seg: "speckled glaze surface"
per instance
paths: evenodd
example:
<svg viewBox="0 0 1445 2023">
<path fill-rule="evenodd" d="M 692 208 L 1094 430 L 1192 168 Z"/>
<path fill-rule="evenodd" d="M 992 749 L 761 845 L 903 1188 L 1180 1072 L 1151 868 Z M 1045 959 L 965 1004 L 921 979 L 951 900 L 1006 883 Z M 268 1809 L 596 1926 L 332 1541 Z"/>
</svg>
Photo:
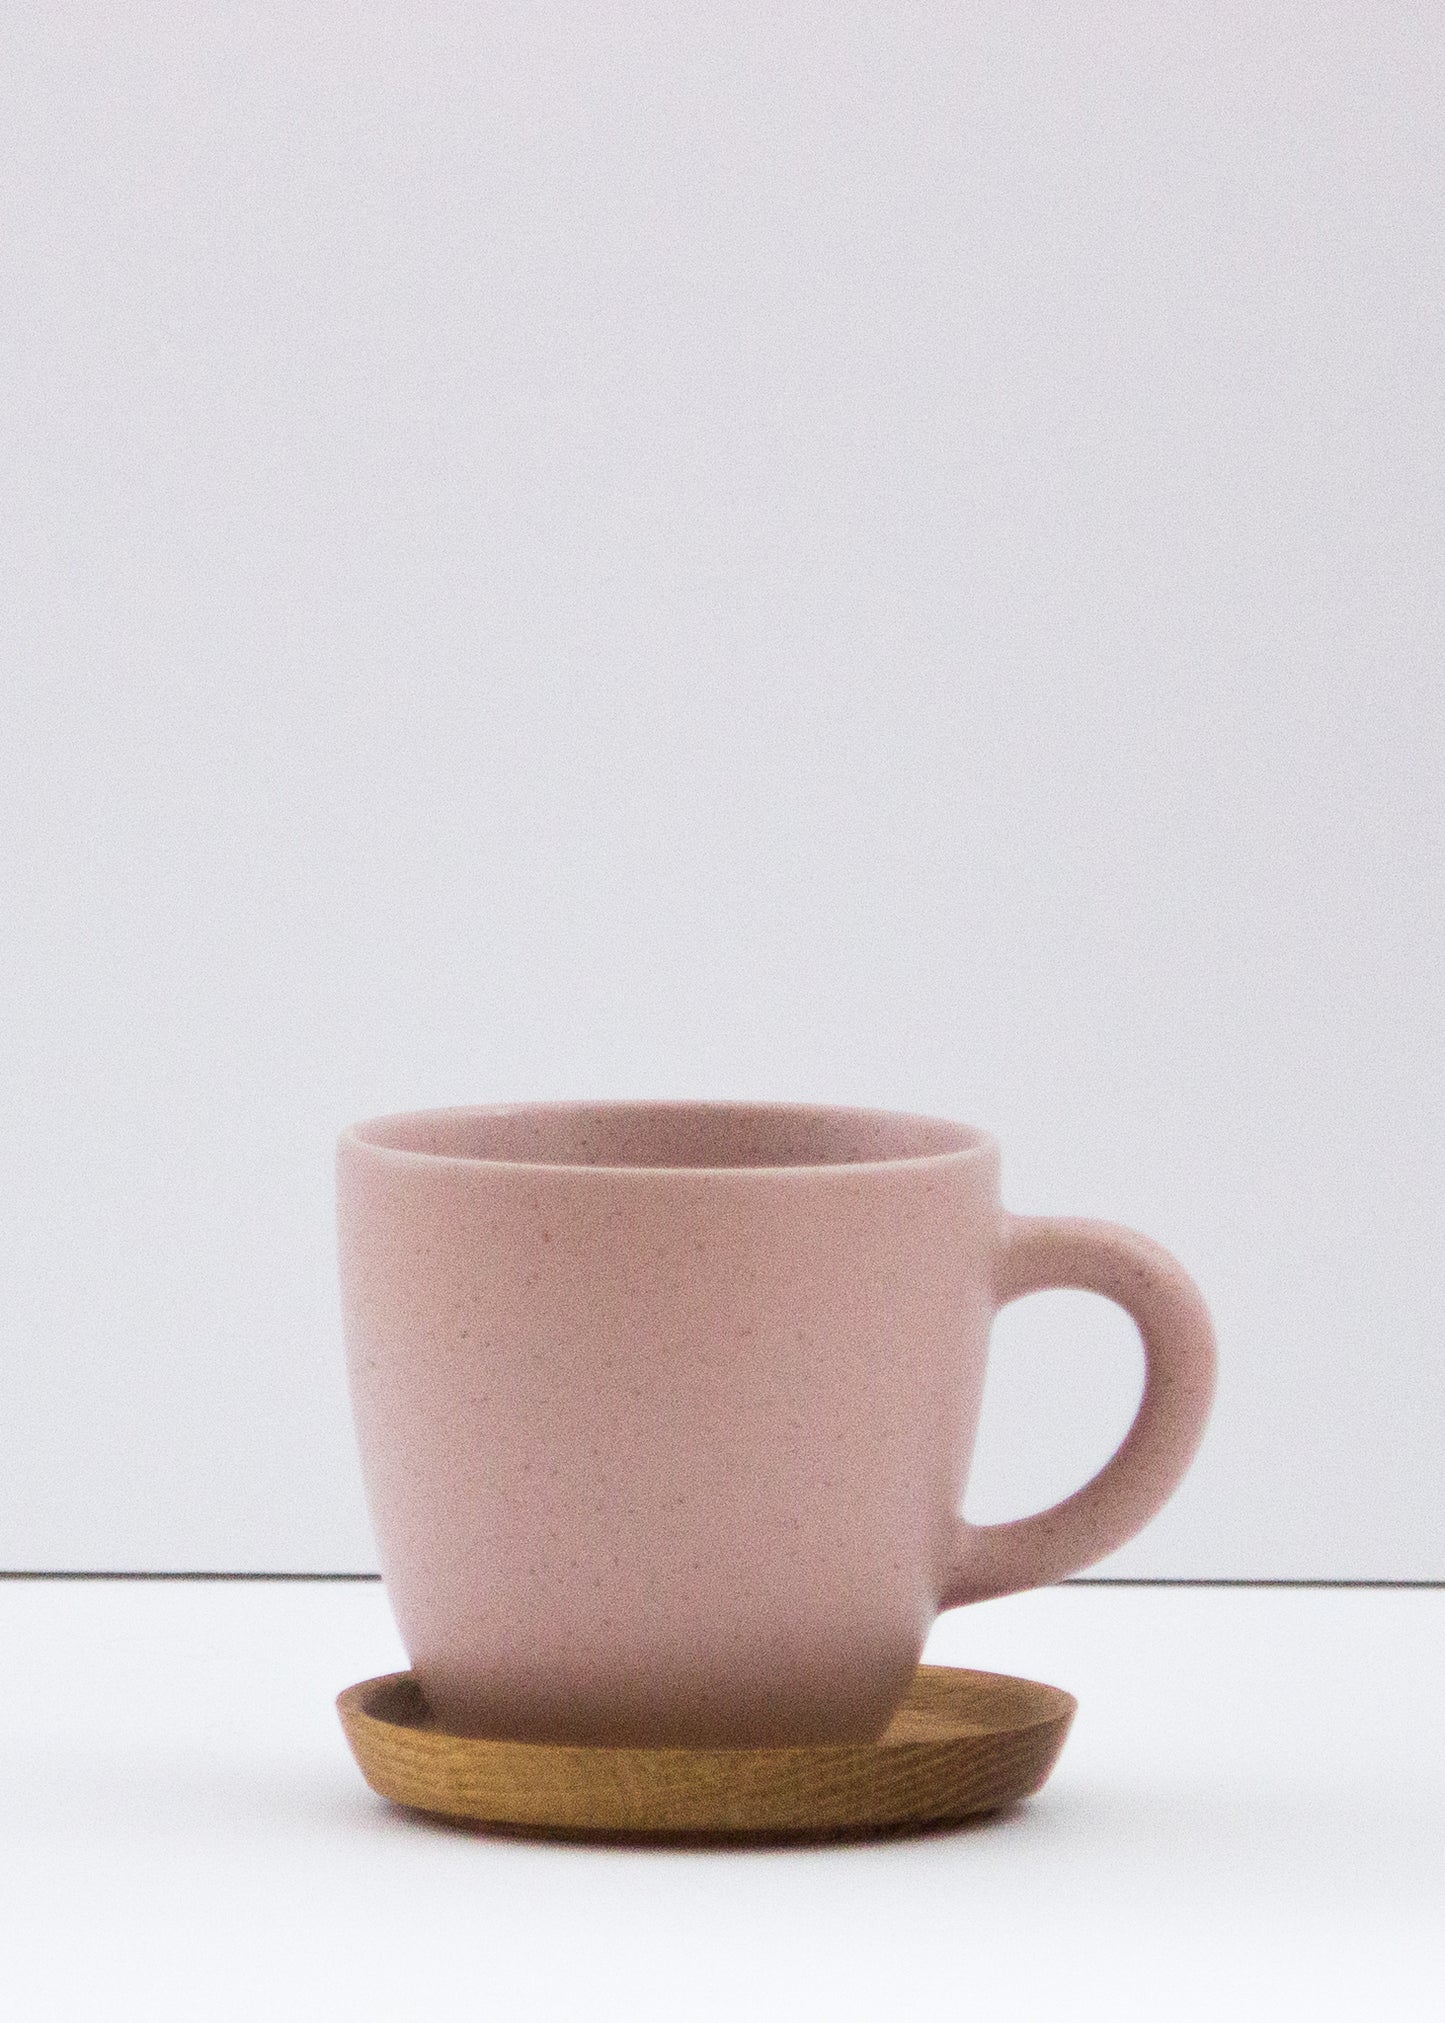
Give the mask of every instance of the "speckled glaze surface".
<svg viewBox="0 0 1445 2023">
<path fill-rule="evenodd" d="M 789 1105 L 626 1102 L 455 1109 L 374 1120 L 343 1133 L 338 1161 L 341 1285 L 354 1411 L 385 1581 L 414 1672 L 439 1719 L 455 1733 L 525 1740 L 713 1746 L 876 1739 L 904 1697 L 939 1609 L 1057 1579 L 1107 1554 L 1139 1529 L 1170 1494 L 1199 1443 L 1213 1390 L 1213 1337 L 1204 1302 L 1180 1266 L 1149 1239 L 1104 1223 L 1007 1215 L 999 1203 L 999 1150 L 986 1133 L 931 1118 Z M 1090 1484 L 1051 1510 L 1013 1524 L 969 1527 L 959 1515 L 981 1399 L 989 1326 L 1007 1300 L 1050 1286 L 1088 1287 L 1120 1302 L 1138 1322 L 1146 1351 L 1145 1397 L 1124 1446 Z"/>
</svg>

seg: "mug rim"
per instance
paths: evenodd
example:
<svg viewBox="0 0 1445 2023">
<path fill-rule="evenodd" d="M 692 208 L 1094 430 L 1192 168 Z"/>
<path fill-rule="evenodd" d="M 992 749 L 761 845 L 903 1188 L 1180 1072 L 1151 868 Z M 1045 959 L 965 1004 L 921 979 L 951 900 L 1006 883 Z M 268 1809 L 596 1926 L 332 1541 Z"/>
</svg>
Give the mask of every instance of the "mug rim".
<svg viewBox="0 0 1445 2023">
<path fill-rule="evenodd" d="M 422 1168 L 449 1167 L 612 1176 L 742 1176 L 817 1175 L 935 1167 L 997 1155 L 997 1142 L 987 1130 L 930 1114 L 873 1107 L 783 1100 L 663 1098 L 569 1099 L 444 1106 L 382 1114 L 353 1123 L 341 1131 L 338 1145 Z M 382 1134 L 481 1119 L 516 1117 L 562 1120 L 584 1114 L 617 1118 L 639 1113 L 676 1117 L 714 1115 L 738 1120 L 751 1115 L 778 1124 L 789 1118 L 801 1125 L 850 1122 L 951 1137 L 954 1142 L 923 1149 L 871 1156 L 749 1162 L 575 1160 L 436 1150 L 424 1146 L 391 1142 Z"/>
</svg>

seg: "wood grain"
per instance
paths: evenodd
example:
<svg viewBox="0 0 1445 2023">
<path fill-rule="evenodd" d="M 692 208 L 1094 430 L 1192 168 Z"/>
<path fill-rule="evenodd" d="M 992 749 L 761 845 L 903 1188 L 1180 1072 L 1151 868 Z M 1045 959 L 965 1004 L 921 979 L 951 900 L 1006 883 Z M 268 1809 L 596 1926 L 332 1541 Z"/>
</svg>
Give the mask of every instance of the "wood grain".
<svg viewBox="0 0 1445 2023">
<path fill-rule="evenodd" d="M 811 1837 L 948 1824 L 1006 1806 L 1040 1789 L 1058 1757 L 1078 1703 L 1065 1691 L 1030 1681 L 945 1667 L 922 1666 L 886 1734 L 876 1743 L 761 1749 L 609 1748 L 545 1745 L 456 1737 L 437 1727 L 410 1672 L 390 1675 L 347 1688 L 337 1702 L 347 1740 L 370 1787 L 398 1804 L 458 1820 L 559 1835 L 749 1838 Z"/>
</svg>

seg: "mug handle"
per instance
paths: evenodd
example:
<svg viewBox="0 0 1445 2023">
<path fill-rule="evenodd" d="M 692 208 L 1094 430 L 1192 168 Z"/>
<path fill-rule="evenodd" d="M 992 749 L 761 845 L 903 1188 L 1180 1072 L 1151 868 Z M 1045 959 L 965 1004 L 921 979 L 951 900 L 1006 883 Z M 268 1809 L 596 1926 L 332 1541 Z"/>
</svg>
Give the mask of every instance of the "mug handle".
<svg viewBox="0 0 1445 2023">
<path fill-rule="evenodd" d="M 1126 1228 L 1092 1219 L 1005 1215 L 1003 1237 L 995 1264 L 995 1293 L 999 1308 L 1036 1290 L 1087 1289 L 1111 1299 L 1128 1311 L 1142 1337 L 1146 1366 L 1144 1392 L 1133 1423 L 1116 1453 L 1085 1486 L 1052 1507 L 1021 1520 L 978 1526 L 956 1517 L 952 1559 L 939 1607 L 947 1608 L 1055 1582 L 1103 1558 L 1141 1530 L 1173 1492 L 1198 1448 L 1213 1397 L 1215 1373 L 1214 1333 L 1202 1295 L 1178 1262 L 1153 1240 Z"/>
</svg>

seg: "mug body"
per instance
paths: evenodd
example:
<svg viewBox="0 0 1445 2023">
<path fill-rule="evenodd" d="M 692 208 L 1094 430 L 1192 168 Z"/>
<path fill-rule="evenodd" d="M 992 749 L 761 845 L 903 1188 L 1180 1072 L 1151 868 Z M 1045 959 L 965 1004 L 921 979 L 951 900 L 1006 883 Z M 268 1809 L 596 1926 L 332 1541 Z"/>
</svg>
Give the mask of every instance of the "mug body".
<svg viewBox="0 0 1445 2023">
<path fill-rule="evenodd" d="M 707 1746 L 860 1740 L 879 1736 L 905 1693 L 944 1591 L 981 1396 L 1000 1224 L 998 1151 L 987 1134 L 930 1118 L 793 1105 L 604 1102 L 455 1109 L 382 1119 L 347 1130 L 339 1146 L 340 1259 L 348 1363 L 364 1476 L 388 1592 L 416 1675 L 439 1719 L 455 1732 L 526 1740 Z"/>
</svg>

